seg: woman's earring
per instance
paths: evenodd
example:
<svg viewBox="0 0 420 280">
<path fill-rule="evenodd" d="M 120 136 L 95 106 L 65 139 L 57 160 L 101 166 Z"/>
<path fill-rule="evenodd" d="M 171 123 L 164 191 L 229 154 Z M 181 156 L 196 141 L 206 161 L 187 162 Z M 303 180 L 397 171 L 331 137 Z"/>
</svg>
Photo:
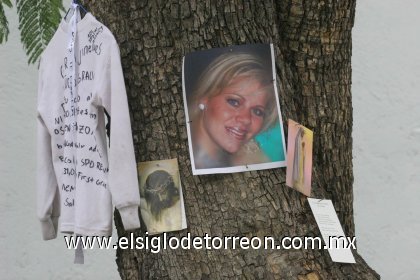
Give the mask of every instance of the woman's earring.
<svg viewBox="0 0 420 280">
<path fill-rule="evenodd" d="M 206 106 L 203 104 L 201 103 L 198 105 L 200 110 L 204 110 Z"/>
</svg>

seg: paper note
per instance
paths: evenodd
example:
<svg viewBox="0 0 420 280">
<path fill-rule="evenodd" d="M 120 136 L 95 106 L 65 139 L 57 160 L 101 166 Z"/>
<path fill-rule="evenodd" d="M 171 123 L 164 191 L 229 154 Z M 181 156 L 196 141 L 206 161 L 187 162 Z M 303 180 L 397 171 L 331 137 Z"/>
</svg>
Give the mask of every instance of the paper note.
<svg viewBox="0 0 420 280">
<path fill-rule="evenodd" d="M 334 262 L 347 263 L 355 263 L 355 260 L 350 248 L 353 248 L 355 239 L 346 237 L 343 230 L 331 200 L 308 198 L 308 201 L 326 246 L 331 257 Z"/>
</svg>

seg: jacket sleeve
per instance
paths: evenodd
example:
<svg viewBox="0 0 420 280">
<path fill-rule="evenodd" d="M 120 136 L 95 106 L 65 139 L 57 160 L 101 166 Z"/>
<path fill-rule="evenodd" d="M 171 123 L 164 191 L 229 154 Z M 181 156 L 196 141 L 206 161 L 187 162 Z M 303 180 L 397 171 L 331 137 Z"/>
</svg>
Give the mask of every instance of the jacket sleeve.
<svg viewBox="0 0 420 280">
<path fill-rule="evenodd" d="M 108 156 L 109 166 L 109 189 L 111 193 L 114 206 L 119 210 L 125 230 L 135 229 L 140 227 L 140 222 L 138 214 L 138 208 L 140 204 L 140 200 L 136 165 L 128 106 L 127 98 L 122 69 L 121 65 L 119 49 L 117 43 L 113 40 L 110 47 L 110 53 L 109 62 L 107 66 L 107 85 L 104 90 L 100 93 L 102 105 L 110 115 L 111 119 L 110 140 L 110 144 Z"/>
<path fill-rule="evenodd" d="M 39 112 L 43 87 L 42 66 L 41 66 L 39 71 L 38 90 L 38 105 L 37 128 L 37 215 L 41 223 L 42 235 L 44 240 L 49 240 L 57 237 L 58 219 L 60 215 L 60 211 L 59 194 L 56 177 L 54 171 L 52 159 L 51 138 L 47 128 Z"/>
</svg>

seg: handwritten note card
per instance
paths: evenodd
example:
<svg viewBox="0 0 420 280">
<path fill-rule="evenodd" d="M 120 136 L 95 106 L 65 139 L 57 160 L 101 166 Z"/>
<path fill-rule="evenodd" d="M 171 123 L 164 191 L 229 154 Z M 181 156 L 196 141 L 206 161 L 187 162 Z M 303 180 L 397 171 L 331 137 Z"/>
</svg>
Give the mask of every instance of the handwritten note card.
<svg viewBox="0 0 420 280">
<path fill-rule="evenodd" d="M 341 225 L 331 200 L 324 200 L 308 198 L 308 201 L 320 231 L 326 247 L 331 257 L 334 262 L 349 263 L 356 263 L 353 255 L 350 249 L 354 244 L 355 239 L 345 237 L 344 232 Z"/>
</svg>

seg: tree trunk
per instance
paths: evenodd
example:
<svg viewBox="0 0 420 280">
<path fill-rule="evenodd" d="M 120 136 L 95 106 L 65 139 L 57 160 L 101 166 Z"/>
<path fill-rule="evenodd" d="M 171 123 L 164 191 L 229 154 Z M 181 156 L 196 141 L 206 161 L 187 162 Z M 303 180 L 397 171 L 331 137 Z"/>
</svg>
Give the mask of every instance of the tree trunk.
<svg viewBox="0 0 420 280">
<path fill-rule="evenodd" d="M 289 117 L 314 130 L 314 144 L 312 197 L 332 199 L 347 237 L 354 235 L 353 202 L 351 71 L 351 31 L 354 23 L 355 1 L 318 0 L 248 1 L 233 0 L 229 1 L 159 0 L 129 1 L 91 0 L 88 5 L 93 14 L 111 29 L 119 42 L 132 120 L 132 126 L 137 162 L 178 157 L 189 229 L 169 235 L 178 237 L 185 236 L 188 230 L 192 236 L 202 236 L 206 233 L 212 236 L 272 236 L 278 238 L 286 236 L 321 236 L 305 196 L 285 185 L 285 168 L 232 174 L 192 176 L 188 147 L 182 92 L 182 56 L 191 51 L 249 43 L 274 43 L 279 96 L 285 128 Z M 332 262 L 327 250 L 163 250 L 157 254 L 142 250 L 119 250 L 117 252 L 117 262 L 122 279 L 379 279 L 379 275 L 371 269 L 355 251 L 356 264 L 342 264 Z M 118 215 L 115 216 L 119 236 L 125 235 Z M 144 227 L 136 235 L 144 235 Z"/>
</svg>

